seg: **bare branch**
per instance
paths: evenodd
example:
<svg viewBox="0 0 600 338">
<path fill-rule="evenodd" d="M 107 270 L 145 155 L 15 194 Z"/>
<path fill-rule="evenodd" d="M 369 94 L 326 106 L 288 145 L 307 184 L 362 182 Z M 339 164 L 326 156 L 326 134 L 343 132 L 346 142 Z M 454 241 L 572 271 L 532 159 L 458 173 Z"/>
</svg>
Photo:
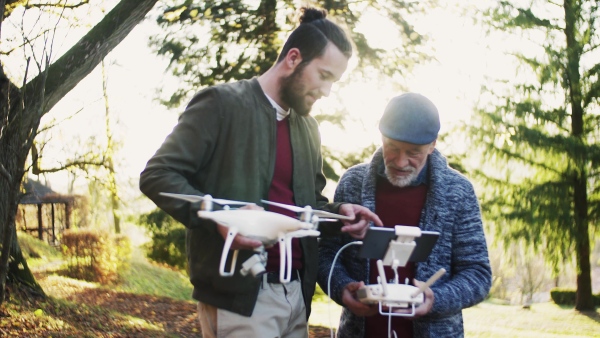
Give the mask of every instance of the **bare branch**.
<svg viewBox="0 0 600 338">
<path fill-rule="evenodd" d="M 61 120 L 57 121 L 52 121 L 52 123 L 43 126 L 42 128 L 38 129 L 38 134 L 41 134 L 39 133 L 44 132 L 53 128 L 60 124 L 73 118 L 84 110 L 81 108 L 74 113 L 68 116 Z"/>
<path fill-rule="evenodd" d="M 6 169 L 2 163 L 0 163 L 0 173 L 4 178 L 10 182 L 12 182 L 12 176 Z"/>
<path fill-rule="evenodd" d="M 129 33 L 145 16 L 159 0 L 121 0 L 94 28 L 67 52 L 49 67 L 47 81 L 37 77 L 31 80 L 27 89 L 26 95 L 35 95 L 36 87 L 45 86 L 46 90 L 43 105 L 43 111 L 47 112 L 65 95 L 96 67 L 105 56 L 126 37 Z"/>
<path fill-rule="evenodd" d="M 85 167 L 92 166 L 106 168 L 106 164 L 104 158 L 97 160 L 76 160 L 70 161 L 61 166 L 47 169 L 38 169 L 38 173 L 41 174 L 52 173 L 59 172 L 64 170 L 76 168 L 77 169 L 82 169 L 85 171 Z"/>
<path fill-rule="evenodd" d="M 36 3 L 34 4 L 28 3 L 24 6 L 26 9 L 37 8 L 42 8 L 53 7 L 60 8 L 73 9 L 89 4 L 89 0 L 81 0 L 80 2 L 76 4 L 70 5 L 63 3 L 60 1 L 56 3 Z"/>
</svg>

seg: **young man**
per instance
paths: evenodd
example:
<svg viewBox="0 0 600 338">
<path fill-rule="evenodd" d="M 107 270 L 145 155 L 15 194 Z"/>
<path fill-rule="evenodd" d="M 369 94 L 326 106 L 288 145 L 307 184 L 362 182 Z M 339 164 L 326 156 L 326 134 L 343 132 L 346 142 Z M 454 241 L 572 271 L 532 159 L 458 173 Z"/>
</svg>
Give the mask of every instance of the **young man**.
<svg viewBox="0 0 600 338">
<path fill-rule="evenodd" d="M 460 337 L 464 335 L 461 310 L 482 301 L 488 293 L 491 286 L 491 272 L 478 201 L 471 183 L 462 175 L 448 166 L 445 158 L 435 147 L 440 124 L 438 111 L 432 102 L 421 94 L 407 93 L 394 98 L 388 104 L 379 125 L 383 141 L 382 147 L 376 151 L 370 163 L 361 164 L 351 168 L 343 175 L 336 190 L 335 199 L 360 204 L 377 213 L 387 228 L 397 225 L 417 226 L 422 230 L 439 232 L 440 236 L 427 261 L 422 263 L 410 263 L 399 269 L 399 281 L 414 280 L 417 286 L 443 267 L 447 272 L 424 293 L 426 301 L 416 309 L 414 318 L 392 317 L 391 329 L 400 337 Z M 357 289 L 366 284 L 377 284 L 377 267 L 374 261 L 357 258 L 359 246 L 351 246 L 343 250 L 332 273 L 330 297 L 344 307 L 340 322 L 339 337 L 388 337 L 388 316 L 379 315 L 378 305 L 365 305 L 357 299 Z M 334 257 L 341 247 L 354 240 L 345 234 L 343 238 L 325 238 L 320 241 L 318 282 L 325 291 Z M 385 267 L 387 280 L 394 278 L 393 272 Z"/>
<path fill-rule="evenodd" d="M 267 274 L 262 278 L 240 275 L 238 265 L 232 278 L 219 276 L 219 260 L 228 229 L 224 226 L 196 216 L 197 208 L 185 202 L 160 196 L 160 192 L 196 195 L 209 194 L 218 198 L 260 203 L 261 199 L 292 205 L 322 208 L 353 217 L 353 221 L 346 221 L 340 230 L 356 238 L 363 238 L 370 221 L 381 224 L 377 216 L 363 206 L 347 204 L 330 204 L 322 194 L 326 181 L 323 176 L 320 137 L 316 120 L 308 115 L 315 101 L 329 94 L 332 84 L 340 79 L 346 69 L 352 50 L 350 42 L 342 29 L 327 19 L 324 11 L 304 8 L 300 24 L 290 35 L 275 65 L 259 78 L 214 86 L 201 91 L 191 100 L 174 129 L 148 163 L 140 178 L 140 189 L 161 208 L 187 227 L 187 246 L 190 280 L 194 287 L 193 298 L 199 301 L 198 308 L 203 337 L 308 337 L 307 319 L 316 282 L 318 245 L 315 236 L 292 240 L 293 271 L 291 283 L 279 284 L 279 245 L 268 249 Z M 259 241 L 237 235 L 230 249 L 241 249 L 237 261 L 239 265 L 253 254 L 253 249 L 262 245 Z M 285 209 L 268 207 L 273 211 L 293 216 L 297 215 Z"/>
</svg>

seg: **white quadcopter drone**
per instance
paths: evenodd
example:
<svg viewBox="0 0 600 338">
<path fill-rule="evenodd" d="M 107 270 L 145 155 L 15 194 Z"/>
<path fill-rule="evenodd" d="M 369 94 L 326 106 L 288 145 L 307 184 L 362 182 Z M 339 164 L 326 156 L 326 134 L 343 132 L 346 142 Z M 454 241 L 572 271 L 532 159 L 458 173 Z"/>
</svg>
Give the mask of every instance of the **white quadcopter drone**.
<svg viewBox="0 0 600 338">
<path fill-rule="evenodd" d="M 200 218 L 210 219 L 228 228 L 228 232 L 222 252 L 219 269 L 220 275 L 226 277 L 233 276 L 239 250 L 234 251 L 229 271 L 225 271 L 225 266 L 232 242 L 237 234 L 261 241 L 263 245 L 256 249 L 256 253 L 243 263 L 240 272 L 244 276 L 251 272 L 253 276 L 258 276 L 265 272 L 267 257 L 265 246 L 273 245 L 278 242 L 280 250 L 280 283 L 288 283 L 291 279 L 292 257 L 292 247 L 291 242 L 292 238 L 297 238 L 321 235 L 317 229 L 319 222 L 342 220 L 350 220 L 351 217 L 341 215 L 320 210 L 315 210 L 310 206 L 301 207 L 261 200 L 261 202 L 290 210 L 301 214 L 298 219 L 277 213 L 263 210 L 241 209 L 230 209 L 229 205 L 248 205 L 254 203 L 213 198 L 209 194 L 202 196 L 167 193 L 161 192 L 161 195 L 193 202 L 202 202 L 201 207 L 197 214 Z M 213 202 L 224 206 L 222 210 L 213 211 Z"/>
<path fill-rule="evenodd" d="M 446 272 L 443 268 L 438 271 L 421 286 L 417 287 L 408 284 L 408 280 L 400 284 L 397 269 L 406 265 L 409 260 L 414 261 L 412 258 L 414 250 L 418 246 L 414 239 L 421 237 L 422 233 L 418 227 L 404 226 L 396 225 L 393 234 L 396 238 L 390 241 L 383 259 L 377 259 L 377 266 L 379 275 L 378 280 L 378 284 L 367 285 L 357 290 L 358 299 L 363 303 L 368 304 L 379 304 L 379 311 L 381 315 L 407 317 L 414 317 L 416 307 L 424 302 L 423 292 Z M 426 257 L 435 243 L 440 233 L 434 232 L 423 232 L 430 235 L 428 243 L 423 242 L 423 251 L 419 254 Z M 394 272 L 395 276 L 393 281 L 387 282 L 383 265 L 391 266 Z M 371 228 L 368 232 L 375 231 L 388 230 L 384 237 L 389 237 L 392 229 L 378 228 Z M 399 312 L 393 312 L 397 309 L 410 309 L 409 314 L 403 311 Z M 382 311 L 384 307 L 387 307 L 387 312 Z M 363 249 L 368 247 L 363 244 Z M 364 242 L 368 241 L 367 236 Z"/>
</svg>

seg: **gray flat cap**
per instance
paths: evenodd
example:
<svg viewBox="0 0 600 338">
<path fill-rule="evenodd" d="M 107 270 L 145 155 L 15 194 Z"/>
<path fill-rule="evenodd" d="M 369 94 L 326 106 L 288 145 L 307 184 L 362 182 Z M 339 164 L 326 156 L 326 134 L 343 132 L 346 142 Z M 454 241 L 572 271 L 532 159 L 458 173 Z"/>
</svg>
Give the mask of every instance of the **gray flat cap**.
<svg viewBox="0 0 600 338">
<path fill-rule="evenodd" d="M 440 127 L 439 113 L 435 105 L 427 98 L 421 94 L 413 93 L 406 93 L 392 98 L 386 107 L 379 124 L 380 132 L 385 136 L 395 140 L 419 145 L 428 144 L 437 139 L 438 134 Z"/>
</svg>

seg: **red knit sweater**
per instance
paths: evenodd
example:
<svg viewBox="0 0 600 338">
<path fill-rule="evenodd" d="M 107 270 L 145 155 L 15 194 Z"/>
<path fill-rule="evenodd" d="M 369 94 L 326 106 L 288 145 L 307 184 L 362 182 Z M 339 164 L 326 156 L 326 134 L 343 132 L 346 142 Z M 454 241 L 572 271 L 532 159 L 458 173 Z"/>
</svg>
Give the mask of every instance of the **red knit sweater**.
<svg viewBox="0 0 600 338">
<path fill-rule="evenodd" d="M 390 184 L 388 180 L 382 177 L 378 177 L 376 188 L 376 212 L 386 227 L 392 228 L 396 225 L 415 226 L 419 225 L 420 216 L 426 199 L 427 187 L 426 185 L 411 186 L 399 188 Z M 365 337 L 388 337 L 388 316 L 377 315 L 366 318 Z M 392 330 L 395 331 L 399 338 L 413 338 L 413 330 L 412 321 L 401 317 L 392 317 Z M 415 268 L 414 263 L 408 263 L 405 267 L 398 268 L 399 278 L 399 283 L 404 283 L 407 277 L 411 285 L 415 274 Z M 369 284 L 376 284 L 378 273 L 375 260 L 370 261 L 370 269 Z M 384 267 L 388 281 L 394 278 L 394 274 L 391 267 Z"/>
<path fill-rule="evenodd" d="M 276 158 L 274 174 L 269 191 L 268 200 L 274 202 L 291 205 L 295 205 L 292 187 L 292 167 L 293 169 L 292 151 L 290 138 L 289 119 L 286 118 L 277 122 L 277 137 Z M 267 250 L 268 254 L 266 271 L 271 272 L 279 272 L 280 264 L 280 249 L 278 244 L 276 244 Z M 302 252 L 298 237 L 292 240 L 292 268 L 299 269 L 302 267 Z M 293 217 L 297 215 L 292 211 L 275 206 L 268 206 L 269 211 L 271 211 Z"/>
</svg>

